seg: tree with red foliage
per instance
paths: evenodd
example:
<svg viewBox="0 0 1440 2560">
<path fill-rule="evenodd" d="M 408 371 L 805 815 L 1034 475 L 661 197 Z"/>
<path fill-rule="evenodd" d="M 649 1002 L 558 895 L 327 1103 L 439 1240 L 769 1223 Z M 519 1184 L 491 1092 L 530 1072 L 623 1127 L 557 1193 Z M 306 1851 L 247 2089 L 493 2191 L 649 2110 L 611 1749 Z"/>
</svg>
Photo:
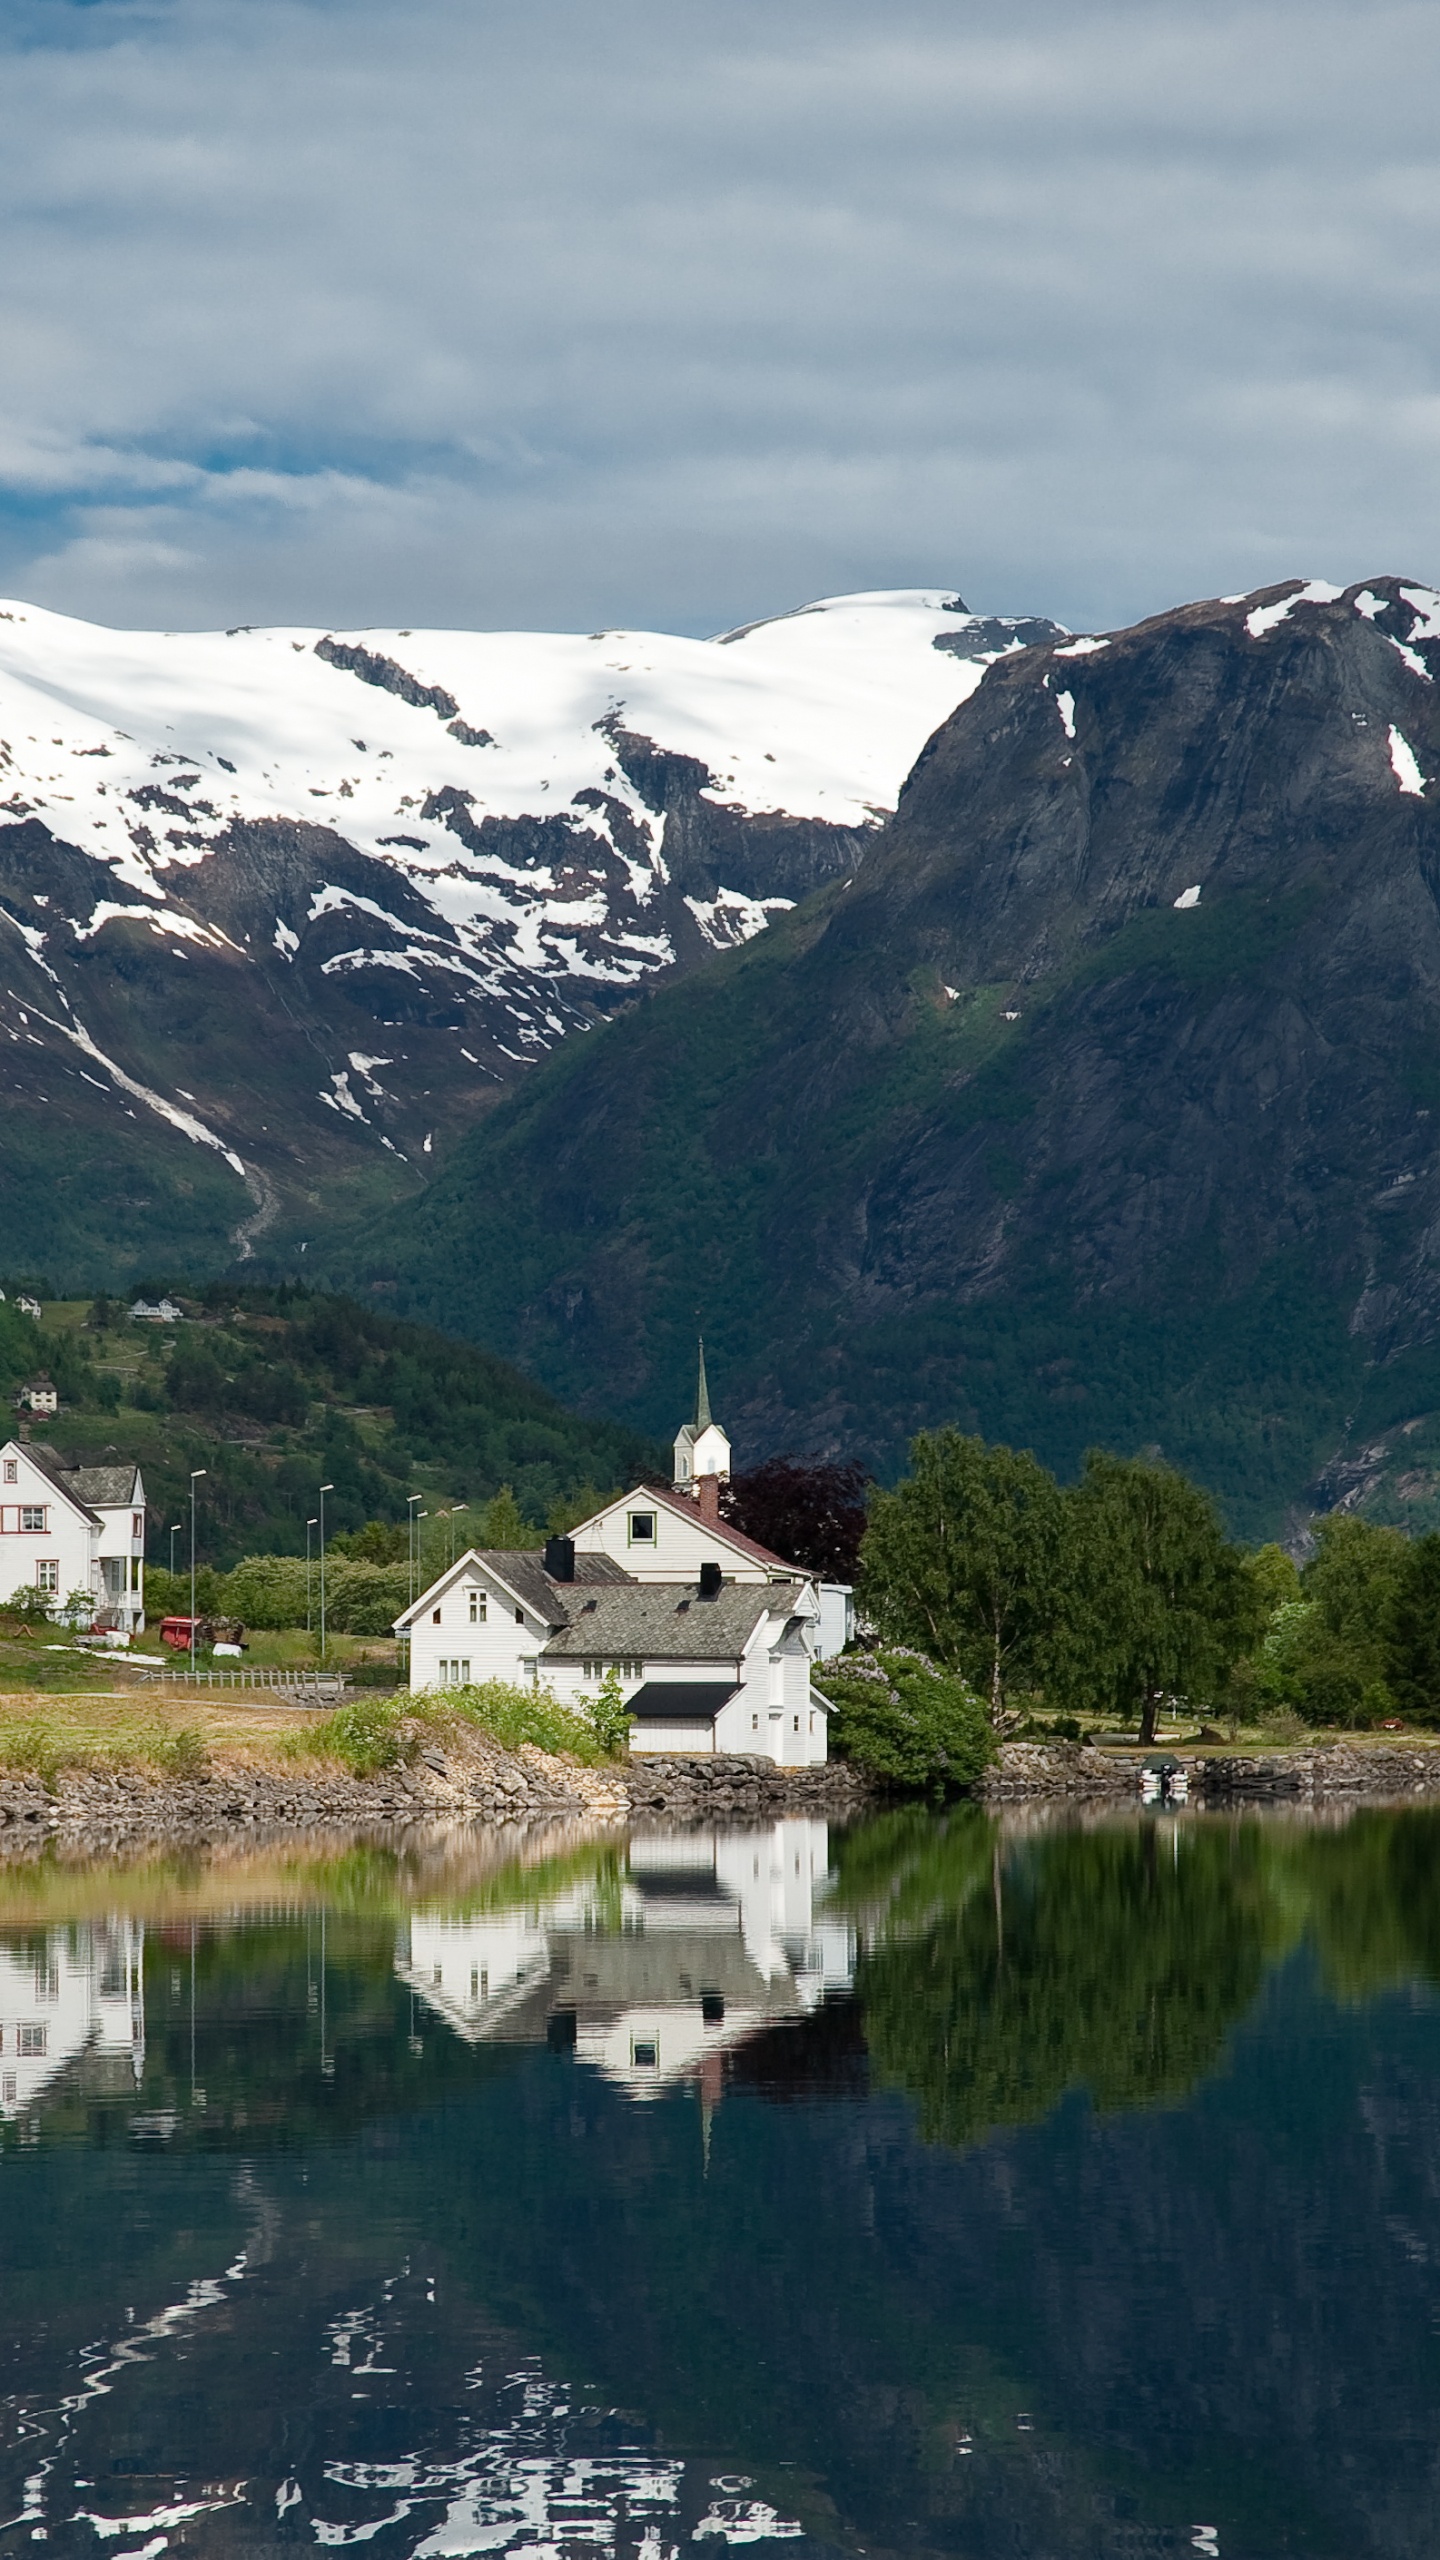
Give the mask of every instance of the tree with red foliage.
<svg viewBox="0 0 1440 2560">
<path fill-rule="evenodd" d="M 871 1480 L 860 1463 L 812 1460 L 781 1454 L 733 1476 L 719 1492 L 722 1518 L 781 1558 L 822 1579 L 847 1583 L 855 1579 L 860 1543 L 867 1525 L 866 1495 Z"/>
</svg>

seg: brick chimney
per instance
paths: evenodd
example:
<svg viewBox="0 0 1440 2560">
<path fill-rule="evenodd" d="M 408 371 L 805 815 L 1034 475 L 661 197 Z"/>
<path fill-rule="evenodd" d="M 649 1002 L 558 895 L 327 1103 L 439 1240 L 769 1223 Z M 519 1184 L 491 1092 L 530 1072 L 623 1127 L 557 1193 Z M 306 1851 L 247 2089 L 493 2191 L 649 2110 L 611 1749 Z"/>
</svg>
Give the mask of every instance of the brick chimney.
<svg viewBox="0 0 1440 2560">
<path fill-rule="evenodd" d="M 696 1493 L 701 1520 L 708 1526 L 716 1528 L 720 1527 L 719 1494 L 720 1478 L 714 1474 L 699 1477 L 696 1481 Z"/>
</svg>

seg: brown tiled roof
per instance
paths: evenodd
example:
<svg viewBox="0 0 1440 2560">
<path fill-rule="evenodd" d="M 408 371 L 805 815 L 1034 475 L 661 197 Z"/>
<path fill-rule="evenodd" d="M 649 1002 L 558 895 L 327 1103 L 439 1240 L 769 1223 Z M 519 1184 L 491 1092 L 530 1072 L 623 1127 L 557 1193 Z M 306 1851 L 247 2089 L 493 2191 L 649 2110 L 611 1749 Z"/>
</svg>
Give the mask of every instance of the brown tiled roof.
<svg viewBox="0 0 1440 2560">
<path fill-rule="evenodd" d="M 715 1524 L 704 1521 L 695 1498 L 653 1485 L 646 1486 L 647 1494 L 666 1503 L 671 1510 L 775 1572 L 788 1576 L 798 1576 L 803 1569 L 778 1556 L 725 1521 Z"/>
</svg>

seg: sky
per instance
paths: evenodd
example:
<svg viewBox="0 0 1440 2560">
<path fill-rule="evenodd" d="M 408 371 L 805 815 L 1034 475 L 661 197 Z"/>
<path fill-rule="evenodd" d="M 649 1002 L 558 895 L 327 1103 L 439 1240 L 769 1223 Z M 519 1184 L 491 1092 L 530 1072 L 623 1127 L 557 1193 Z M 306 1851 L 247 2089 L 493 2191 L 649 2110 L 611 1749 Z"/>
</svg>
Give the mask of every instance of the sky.
<svg viewBox="0 0 1440 2560">
<path fill-rule="evenodd" d="M 945 585 L 983 612 L 1048 613 L 1078 629 L 1112 628 L 1181 601 L 1294 576 L 1440 575 L 1440 7 L 1423 0 L 433 0 L 5 0 L 0 13 L 0 590 L 108 624 L 186 628 L 250 622 L 713 631 L 829 593 Z"/>
</svg>

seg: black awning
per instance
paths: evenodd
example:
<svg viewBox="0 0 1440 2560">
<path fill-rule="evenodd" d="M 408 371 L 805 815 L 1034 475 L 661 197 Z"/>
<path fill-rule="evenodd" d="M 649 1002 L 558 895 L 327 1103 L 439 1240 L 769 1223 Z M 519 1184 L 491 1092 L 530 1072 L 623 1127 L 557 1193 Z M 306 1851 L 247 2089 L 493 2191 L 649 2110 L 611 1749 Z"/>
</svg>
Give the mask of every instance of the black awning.
<svg viewBox="0 0 1440 2560">
<path fill-rule="evenodd" d="M 726 1703 L 737 1694 L 739 1682 L 646 1682 L 626 1703 L 629 1716 L 640 1721 L 675 1723 L 711 1723 Z"/>
</svg>

